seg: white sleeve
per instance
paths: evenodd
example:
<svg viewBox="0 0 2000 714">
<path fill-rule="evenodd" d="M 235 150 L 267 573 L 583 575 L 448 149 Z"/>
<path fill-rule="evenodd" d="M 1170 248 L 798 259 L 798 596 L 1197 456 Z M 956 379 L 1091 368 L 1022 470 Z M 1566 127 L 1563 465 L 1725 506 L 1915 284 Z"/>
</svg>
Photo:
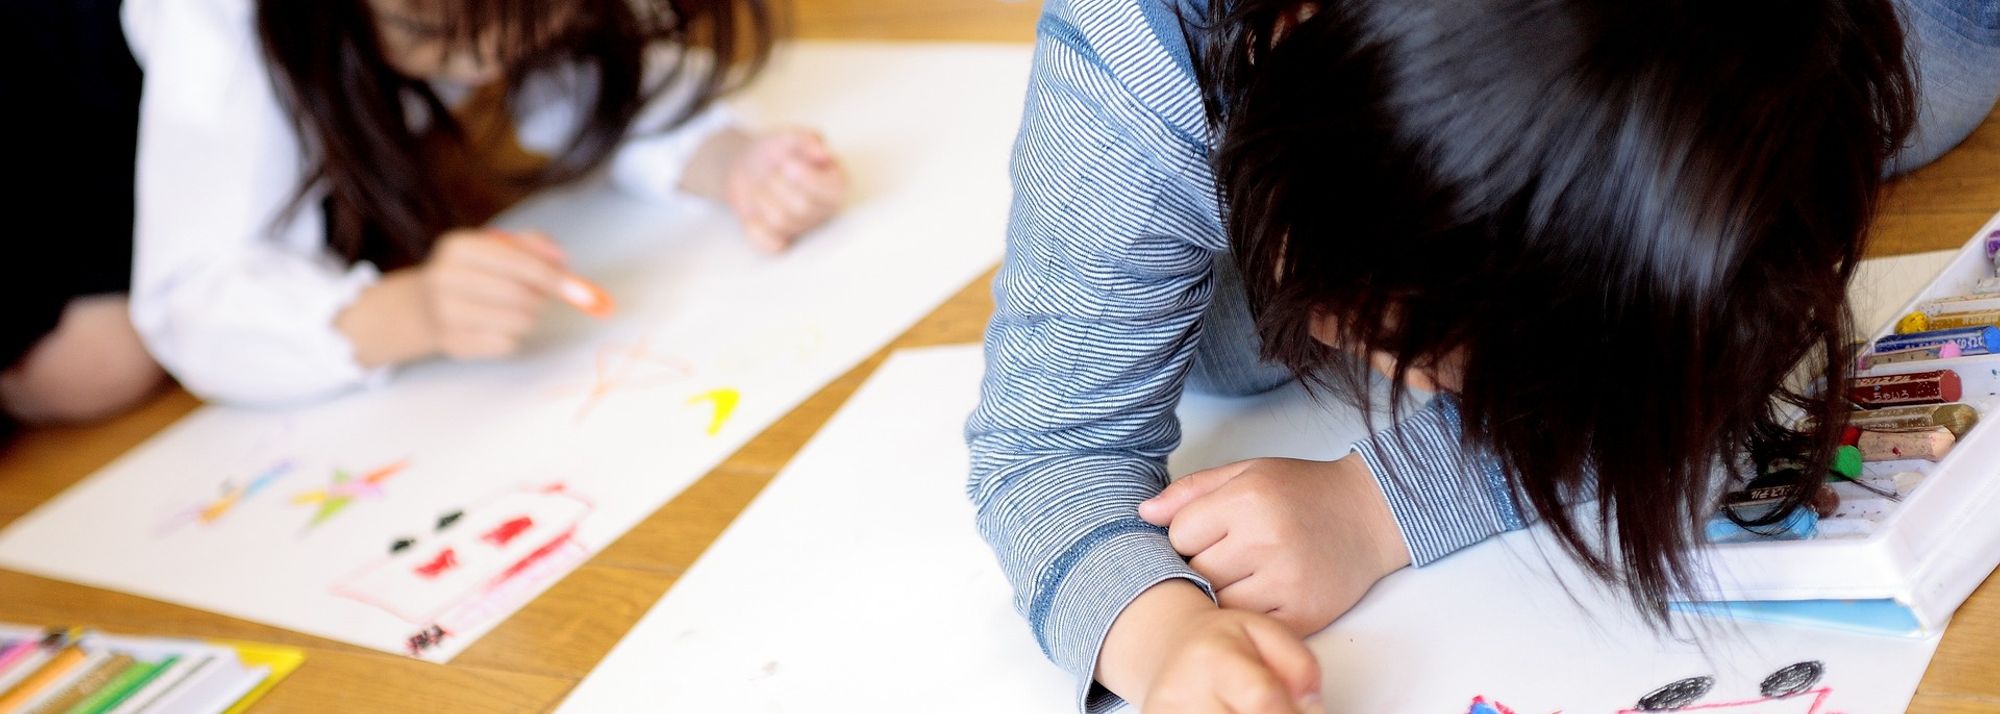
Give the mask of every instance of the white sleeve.
<svg viewBox="0 0 2000 714">
<path fill-rule="evenodd" d="M 135 263 L 131 298 L 132 321 L 154 357 L 190 391 L 207 400 L 265 405 L 323 397 L 382 377 L 382 372 L 362 369 L 348 340 L 333 326 L 335 316 L 378 276 L 370 264 L 347 267 L 326 248 L 319 198 L 311 195 L 296 214 L 285 215 L 302 177 L 302 146 L 297 131 L 278 101 L 256 34 L 254 6 L 250 0 L 127 0 L 124 27 L 144 70 L 136 173 Z"/>
<path fill-rule="evenodd" d="M 608 161 L 609 180 L 621 190 L 652 200 L 670 200 L 680 196 L 680 180 L 696 152 L 712 137 L 741 123 L 735 112 L 717 101 L 668 132 L 662 129 L 683 110 L 694 88 L 685 81 L 661 91 L 637 117 L 625 142 Z M 525 148 L 546 154 L 562 150 L 573 134 L 580 119 L 578 82 L 595 81 L 579 73 L 541 78 L 524 89 L 527 110 L 519 123 L 519 139 Z M 666 45 L 654 47 L 647 55 L 647 86 L 653 86 L 685 56 L 692 63 L 709 62 L 705 54 L 686 55 L 682 49 Z"/>
</svg>

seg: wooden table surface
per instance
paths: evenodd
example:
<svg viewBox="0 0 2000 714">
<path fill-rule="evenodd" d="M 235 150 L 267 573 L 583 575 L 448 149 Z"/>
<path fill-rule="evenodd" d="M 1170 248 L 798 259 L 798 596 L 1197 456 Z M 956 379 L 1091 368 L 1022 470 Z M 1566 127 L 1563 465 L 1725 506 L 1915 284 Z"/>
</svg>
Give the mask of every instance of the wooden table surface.
<svg viewBox="0 0 2000 714">
<path fill-rule="evenodd" d="M 258 711 L 479 712 L 537 712 L 551 709 L 675 581 L 892 349 L 975 342 L 991 310 L 987 275 L 969 285 L 894 342 L 814 395 L 679 496 L 446 666 L 435 665 L 124 594 L 0 571 L 0 622 L 89 625 L 109 630 L 265 641 L 307 649 L 305 665 L 265 699 Z M 2000 206 L 2000 112 L 1970 140 L 1947 158 L 1891 186 L 1870 250 L 1874 256 L 1957 247 Z M 48 429 L 29 433 L 0 455 L 0 526 L 13 521 L 197 406 L 195 399 L 175 389 L 123 418 L 87 428 Z M 797 35 L 810 38 L 966 40 L 1020 42 L 1031 40 L 1036 4 L 987 0 L 801 0 L 793 15 Z M 1926 712 L 1997 712 L 2000 708 L 2000 589 L 1991 579 L 1960 610 L 1924 680 L 1911 710 Z"/>
</svg>

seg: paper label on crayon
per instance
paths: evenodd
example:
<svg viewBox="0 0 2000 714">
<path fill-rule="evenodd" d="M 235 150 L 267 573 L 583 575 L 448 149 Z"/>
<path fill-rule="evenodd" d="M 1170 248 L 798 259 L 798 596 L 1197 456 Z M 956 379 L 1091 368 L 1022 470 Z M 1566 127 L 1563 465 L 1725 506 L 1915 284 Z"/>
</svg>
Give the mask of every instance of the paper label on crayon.
<svg viewBox="0 0 2000 714">
<path fill-rule="evenodd" d="M 1976 312 L 1964 312 L 1946 313 L 1930 316 L 1925 321 L 1929 330 L 1951 329 L 2000 325 L 2000 311 L 1978 311 Z"/>
<path fill-rule="evenodd" d="M 1957 401 L 1961 393 L 1961 382 L 1956 373 L 1949 370 L 1859 378 L 1854 381 L 1850 396 L 1856 402 L 1867 407 L 1881 407 L 1939 403 Z"/>
<path fill-rule="evenodd" d="M 2000 328 L 1990 327 L 1964 328 L 1885 336 L 1875 341 L 1876 352 L 1886 352 L 1932 346 L 1947 343 L 1956 344 L 1965 355 L 1990 354 L 1995 342 L 2000 342 Z"/>
</svg>

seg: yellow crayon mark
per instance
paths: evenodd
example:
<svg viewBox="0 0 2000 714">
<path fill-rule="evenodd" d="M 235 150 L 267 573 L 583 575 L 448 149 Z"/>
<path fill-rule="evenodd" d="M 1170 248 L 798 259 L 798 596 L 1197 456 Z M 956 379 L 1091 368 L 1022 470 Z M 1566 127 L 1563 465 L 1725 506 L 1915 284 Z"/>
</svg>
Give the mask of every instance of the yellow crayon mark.
<svg viewBox="0 0 2000 714">
<path fill-rule="evenodd" d="M 733 388 L 719 388 L 695 396 L 687 402 L 691 405 L 713 402 L 714 411 L 706 433 L 711 437 L 717 435 L 732 415 L 740 399 L 740 392 Z"/>
</svg>

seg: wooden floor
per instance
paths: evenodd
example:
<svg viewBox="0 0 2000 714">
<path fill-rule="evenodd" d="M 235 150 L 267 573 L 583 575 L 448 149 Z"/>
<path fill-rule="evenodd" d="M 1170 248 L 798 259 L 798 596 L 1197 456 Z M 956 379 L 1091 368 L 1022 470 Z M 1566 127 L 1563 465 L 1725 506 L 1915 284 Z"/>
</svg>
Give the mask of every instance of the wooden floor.
<svg viewBox="0 0 2000 714">
<path fill-rule="evenodd" d="M 81 624 L 116 630 L 269 641 L 306 648 L 309 656 L 303 667 L 265 700 L 260 712 L 537 712 L 551 709 L 675 581 L 827 418 L 880 363 L 886 349 L 819 392 L 666 506 L 447 666 L 428 664 L 146 599 L 0 571 L 0 622 Z M 2000 206 L 2000 116 L 1995 116 L 1959 151 L 1893 186 L 1870 252 L 1883 255 L 1957 247 Z M 798 35 L 815 38 L 1028 41 L 1033 34 L 1034 4 L 985 0 L 803 0 L 793 14 Z M 0 526 L 14 520 L 196 406 L 186 393 L 174 392 L 115 422 L 86 429 L 52 429 L 29 434 L 0 457 Z M 1957 616 L 1919 692 L 1913 712 L 2000 712 L 2000 588 L 1990 579 Z M 991 309 L 988 276 L 974 282 L 889 346 L 901 348 L 976 341 Z"/>
</svg>

